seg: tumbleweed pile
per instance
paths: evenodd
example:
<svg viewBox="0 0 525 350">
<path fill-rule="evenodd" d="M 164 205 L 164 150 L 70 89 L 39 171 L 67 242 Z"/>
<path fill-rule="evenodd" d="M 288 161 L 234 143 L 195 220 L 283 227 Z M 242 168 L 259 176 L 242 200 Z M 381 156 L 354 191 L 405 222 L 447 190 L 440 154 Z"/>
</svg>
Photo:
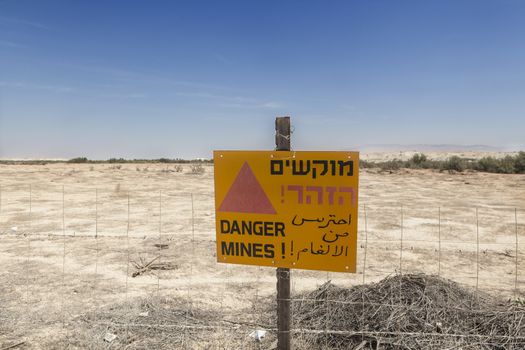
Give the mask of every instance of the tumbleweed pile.
<svg viewBox="0 0 525 350">
<path fill-rule="evenodd" d="M 299 340 L 301 344 L 315 348 L 346 349 L 476 349 L 525 349 L 525 307 L 518 302 L 499 299 L 461 286 L 451 281 L 434 276 L 418 274 L 414 275 L 398 275 L 387 278 L 377 283 L 358 286 L 348 289 L 338 287 L 328 282 L 311 292 L 300 295 L 293 300 L 294 339 Z"/>
</svg>

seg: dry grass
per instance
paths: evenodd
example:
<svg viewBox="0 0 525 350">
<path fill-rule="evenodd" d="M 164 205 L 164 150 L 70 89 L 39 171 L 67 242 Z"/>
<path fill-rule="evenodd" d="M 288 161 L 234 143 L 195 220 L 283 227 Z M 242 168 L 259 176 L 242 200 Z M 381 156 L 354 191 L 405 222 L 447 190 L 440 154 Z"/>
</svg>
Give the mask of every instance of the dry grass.
<svg viewBox="0 0 525 350">
<path fill-rule="evenodd" d="M 45 344 L 41 344 L 47 349 L 61 349 L 65 348 L 74 349 L 222 349 L 258 349 L 260 344 L 256 342 L 247 336 L 253 327 L 249 325 L 225 320 L 218 310 L 202 305 L 196 305 L 194 301 L 182 298 L 152 296 L 147 298 L 139 298 L 132 300 L 128 303 L 121 303 L 114 305 L 108 305 L 96 311 L 79 316 L 67 324 L 67 329 L 64 335 L 58 339 L 50 340 Z M 104 339 L 108 333 L 117 336 L 114 340 L 109 342 Z"/>
<path fill-rule="evenodd" d="M 383 350 L 418 349 L 523 349 L 525 345 L 525 306 L 519 302 L 504 300 L 461 286 L 454 282 L 433 276 L 414 274 L 389 277 L 379 282 L 347 288 L 340 288 L 328 282 L 316 289 L 296 296 L 293 300 L 293 343 L 295 349 L 366 349 Z M 275 343 L 275 297 L 261 299 L 250 309 L 235 312 L 210 304 L 200 303 L 188 297 L 163 297 L 153 292 L 149 297 L 134 298 L 129 301 L 103 305 L 64 321 L 62 333 L 50 338 L 44 338 L 39 346 L 48 349 L 104 349 L 270 349 Z M 247 336 L 254 329 L 266 329 L 270 332 L 260 343 Z M 8 346 L 24 339 L 23 337 L 14 338 L 1 346 Z M 103 339 L 108 333 L 117 336 L 111 343 Z M 0 332 L 15 331 L 5 322 Z M 9 316 L 2 308 L 0 312 L 3 321 L 9 320 Z"/>
<path fill-rule="evenodd" d="M 420 274 L 389 277 L 377 283 L 362 285 L 351 288 L 340 288 L 328 282 L 312 292 L 304 293 L 293 301 L 293 315 L 297 336 L 302 344 L 312 348 L 349 349 L 432 349 L 436 348 L 487 349 L 523 349 L 525 345 L 525 307 L 517 302 L 501 300 L 487 294 L 463 287 L 454 282 L 437 277 Z"/>
</svg>

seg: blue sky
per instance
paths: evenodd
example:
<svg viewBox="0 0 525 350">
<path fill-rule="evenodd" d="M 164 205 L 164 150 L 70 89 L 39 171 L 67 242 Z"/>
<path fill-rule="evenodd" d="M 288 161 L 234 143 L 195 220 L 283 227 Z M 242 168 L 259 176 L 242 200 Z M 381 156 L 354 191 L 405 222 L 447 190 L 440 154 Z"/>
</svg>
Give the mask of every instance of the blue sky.
<svg viewBox="0 0 525 350">
<path fill-rule="evenodd" d="M 280 115 L 291 115 L 294 126 L 293 145 L 294 149 L 357 150 L 369 144 L 481 144 L 512 149 L 525 147 L 525 1 L 400 1 L 110 1 L 0 0 L 0 157 L 64 157 L 84 156 L 100 159 L 112 157 L 145 158 L 170 157 L 210 157 L 213 149 L 273 149 L 273 119 Z"/>
</svg>

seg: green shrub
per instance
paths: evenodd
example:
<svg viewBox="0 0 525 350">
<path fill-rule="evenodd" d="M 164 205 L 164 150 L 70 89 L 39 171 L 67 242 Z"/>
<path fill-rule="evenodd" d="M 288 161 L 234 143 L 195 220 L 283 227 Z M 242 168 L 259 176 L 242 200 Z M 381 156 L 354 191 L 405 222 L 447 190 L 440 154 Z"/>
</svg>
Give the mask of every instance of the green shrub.
<svg viewBox="0 0 525 350">
<path fill-rule="evenodd" d="M 515 173 L 515 163 L 517 159 L 511 156 L 507 156 L 505 157 L 499 161 L 499 166 L 497 170 L 498 173 L 503 173 L 510 174 Z"/>
<path fill-rule="evenodd" d="M 410 161 L 411 162 L 414 164 L 419 165 L 421 165 L 427 161 L 428 159 L 426 155 L 422 153 L 417 153 L 415 154 L 414 154 Z"/>
<path fill-rule="evenodd" d="M 497 172 L 498 166 L 498 160 L 492 157 L 484 157 L 480 159 L 479 159 L 476 166 L 476 170 L 482 171 L 485 172 Z"/>
<path fill-rule="evenodd" d="M 514 164 L 514 169 L 515 173 L 525 174 L 525 152 L 522 151 L 516 156 Z"/>
<path fill-rule="evenodd" d="M 87 163 L 89 160 L 85 157 L 77 157 L 75 158 L 70 159 L 66 162 L 71 163 Z"/>
<path fill-rule="evenodd" d="M 453 156 L 443 163 L 443 169 L 445 170 L 462 172 L 465 169 L 466 165 L 464 160 L 458 156 Z"/>
<path fill-rule="evenodd" d="M 403 161 L 396 159 L 388 161 L 380 163 L 379 162 L 379 166 L 381 170 L 397 170 L 403 167 L 404 163 Z"/>
<path fill-rule="evenodd" d="M 379 168 L 382 170 L 397 170 L 401 168 L 428 169 L 434 169 L 456 171 L 460 172 L 469 169 L 484 172 L 493 173 L 516 174 L 525 174 L 525 152 L 521 151 L 516 156 L 507 156 L 503 158 L 488 157 L 484 157 L 480 159 L 461 158 L 457 156 L 453 156 L 444 161 L 440 160 L 429 160 L 426 155 L 419 153 L 414 154 L 410 160 L 404 161 L 396 159 L 382 162 L 360 161 L 360 168 Z"/>
<path fill-rule="evenodd" d="M 516 156 L 507 156 L 503 158 L 498 159 L 491 157 L 486 157 L 482 158 L 475 164 L 474 169 L 480 171 L 492 173 L 503 173 L 507 174 L 520 173 L 525 173 L 525 152 L 521 152 Z"/>
<path fill-rule="evenodd" d="M 108 163 L 125 163 L 128 161 L 123 158 L 110 158 L 108 161 Z"/>
</svg>

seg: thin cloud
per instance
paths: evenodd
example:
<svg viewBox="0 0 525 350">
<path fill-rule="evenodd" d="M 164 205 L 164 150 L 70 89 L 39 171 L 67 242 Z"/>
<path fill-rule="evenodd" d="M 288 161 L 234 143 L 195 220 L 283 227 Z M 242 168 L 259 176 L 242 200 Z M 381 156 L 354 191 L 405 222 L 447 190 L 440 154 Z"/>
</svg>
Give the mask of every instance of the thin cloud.
<svg viewBox="0 0 525 350">
<path fill-rule="evenodd" d="M 224 64 L 230 64 L 231 62 L 230 60 L 223 55 L 215 53 L 214 55 L 213 53 L 213 58 L 217 61 Z"/>
<path fill-rule="evenodd" d="M 270 102 L 256 103 L 251 103 L 253 104 L 245 103 L 232 103 L 222 104 L 221 107 L 229 108 L 242 109 L 277 109 L 285 107 L 280 103 L 276 102 L 268 101 Z"/>
<path fill-rule="evenodd" d="M 143 99 L 147 97 L 145 94 L 138 93 L 134 93 L 122 94 L 114 93 L 116 94 L 104 94 L 98 95 L 98 97 L 110 99 Z"/>
<path fill-rule="evenodd" d="M 175 95 L 177 96 L 195 98 L 215 99 L 218 100 L 236 102 L 256 102 L 256 100 L 252 98 L 250 98 L 239 96 L 229 96 L 216 94 L 205 92 L 176 92 Z"/>
<path fill-rule="evenodd" d="M 93 73 L 99 73 L 126 81 L 133 81 L 142 83 L 163 84 L 174 86 L 182 86 L 192 88 L 216 90 L 225 90 L 223 91 L 233 90 L 229 87 L 201 82 L 178 80 L 164 77 L 162 72 L 158 74 L 152 73 L 146 73 L 109 67 L 104 67 L 93 65 L 89 65 L 65 63 L 60 63 L 61 66 L 77 69 Z"/>
<path fill-rule="evenodd" d="M 69 87 L 65 86 L 59 86 L 53 85 L 39 84 L 24 82 L 2 81 L 0 81 L 0 87 L 17 88 L 21 89 L 38 90 L 42 90 L 60 93 L 68 93 L 74 91 L 74 88 Z"/>
<path fill-rule="evenodd" d="M 2 23 L 18 25 L 40 29 L 49 29 L 49 27 L 38 22 L 32 21 L 16 18 L 4 17 L 0 17 L 0 23 Z"/>
<path fill-rule="evenodd" d="M 24 45 L 9 41 L 6 41 L 0 40 L 0 46 L 14 48 L 26 48 L 29 46 Z"/>
<path fill-rule="evenodd" d="M 199 98 L 217 100 L 223 102 L 220 106 L 228 108 L 249 109 L 273 109 L 284 108 L 283 104 L 273 101 L 266 101 L 262 102 L 254 98 L 239 96 L 229 96 L 216 94 L 205 92 L 176 92 L 175 95 L 178 96 L 192 98 Z"/>
<path fill-rule="evenodd" d="M 351 111 L 352 112 L 356 110 L 356 106 L 352 105 L 344 104 L 342 106 L 341 104 L 341 109 L 348 111 Z"/>
<path fill-rule="evenodd" d="M 302 124 L 315 126 L 320 125 L 340 125 L 338 126 L 359 124 L 360 122 L 359 118 L 354 118 L 349 116 L 346 118 L 339 118 L 333 115 L 323 115 L 303 115 L 301 119 Z"/>
<path fill-rule="evenodd" d="M 280 103 L 276 102 L 269 101 L 271 102 L 266 102 L 260 105 L 262 108 L 266 108 L 273 109 L 281 108 L 285 107 Z"/>
<path fill-rule="evenodd" d="M 144 99 L 148 97 L 146 94 L 140 93 L 122 93 L 116 92 L 100 93 L 97 91 L 91 89 L 47 84 L 43 84 L 21 81 L 0 81 L 0 87 L 29 90 L 38 90 L 59 93 L 75 93 L 98 98 L 109 99 Z"/>
</svg>

